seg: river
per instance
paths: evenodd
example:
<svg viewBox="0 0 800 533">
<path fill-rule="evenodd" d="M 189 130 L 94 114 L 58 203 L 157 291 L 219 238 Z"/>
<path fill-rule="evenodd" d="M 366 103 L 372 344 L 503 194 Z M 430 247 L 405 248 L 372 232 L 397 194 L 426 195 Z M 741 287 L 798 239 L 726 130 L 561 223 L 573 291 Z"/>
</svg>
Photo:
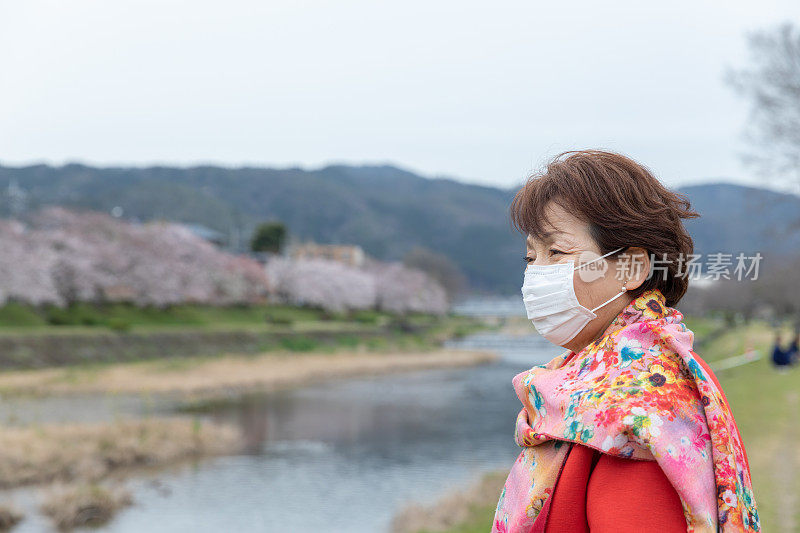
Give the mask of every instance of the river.
<svg viewBox="0 0 800 533">
<path fill-rule="evenodd" d="M 536 335 L 531 325 L 531 335 L 514 336 L 480 333 L 447 343 L 451 347 L 489 349 L 502 355 L 497 362 L 466 368 L 404 372 L 386 376 L 340 380 L 256 396 L 237 403 L 216 408 L 207 416 L 239 425 L 247 435 L 247 451 L 240 455 L 214 458 L 127 479 L 135 502 L 98 531 L 119 533 L 202 532 L 293 532 L 370 533 L 386 531 L 394 513 L 411 501 L 426 503 L 469 483 L 488 470 L 509 469 L 520 451 L 513 439 L 514 419 L 520 407 L 510 381 L 516 373 L 548 360 L 562 351 Z M 36 518 L 23 520 L 14 533 L 41 532 L 44 522 Z"/>
</svg>

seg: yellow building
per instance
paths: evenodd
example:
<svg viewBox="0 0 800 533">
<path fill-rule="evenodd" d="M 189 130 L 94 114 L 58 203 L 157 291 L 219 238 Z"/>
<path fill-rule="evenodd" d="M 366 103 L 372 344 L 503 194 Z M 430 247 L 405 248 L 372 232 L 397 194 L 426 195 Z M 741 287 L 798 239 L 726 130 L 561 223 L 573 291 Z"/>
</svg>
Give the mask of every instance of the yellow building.
<svg viewBox="0 0 800 533">
<path fill-rule="evenodd" d="M 320 244 L 311 242 L 309 243 L 298 244 L 291 247 L 288 254 L 293 259 L 324 259 L 331 260 L 343 263 L 353 267 L 359 268 L 364 264 L 365 254 L 362 248 L 356 245 L 342 245 Z"/>
</svg>

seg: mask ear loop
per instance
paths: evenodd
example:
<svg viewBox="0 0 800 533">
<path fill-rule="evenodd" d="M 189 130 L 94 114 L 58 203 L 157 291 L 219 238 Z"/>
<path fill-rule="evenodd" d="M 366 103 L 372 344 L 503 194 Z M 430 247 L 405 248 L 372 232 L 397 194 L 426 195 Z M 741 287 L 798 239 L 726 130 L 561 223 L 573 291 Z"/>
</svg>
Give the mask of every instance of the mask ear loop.
<svg viewBox="0 0 800 533">
<path fill-rule="evenodd" d="M 624 294 L 628 290 L 626 286 L 629 280 L 626 280 L 623 284 L 621 288 L 619 293 L 607 300 L 603 303 L 591 310 L 592 313 L 595 313 L 596 310 L 601 308 L 612 301 Z M 627 247 L 621 247 L 592 261 L 593 262 L 607 256 L 624 249 Z"/>
<path fill-rule="evenodd" d="M 577 270 L 593 263 L 611 255 L 622 250 L 626 249 L 626 247 L 620 247 L 596 258 L 590 261 L 586 262 L 574 267 L 573 270 Z"/>
<path fill-rule="evenodd" d="M 601 308 L 612 301 L 626 293 L 628 289 L 626 288 L 627 280 L 622 286 L 619 293 L 598 306 L 591 310 L 593 314 L 596 310 Z"/>
</svg>

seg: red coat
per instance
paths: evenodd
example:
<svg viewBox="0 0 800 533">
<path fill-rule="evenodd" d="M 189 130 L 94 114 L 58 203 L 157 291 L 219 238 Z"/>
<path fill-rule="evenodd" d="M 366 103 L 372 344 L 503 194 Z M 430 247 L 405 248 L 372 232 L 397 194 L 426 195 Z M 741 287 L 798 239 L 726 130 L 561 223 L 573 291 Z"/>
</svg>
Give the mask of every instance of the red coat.
<svg viewBox="0 0 800 533">
<path fill-rule="evenodd" d="M 552 495 L 544 507 L 534 529 L 539 529 L 543 523 L 545 533 L 604 533 L 658 531 L 662 533 L 685 533 L 687 529 L 680 498 L 657 462 L 630 459 L 604 454 L 597 450 L 578 444 L 573 444 L 565 462 Z M 721 390 L 716 377 L 704 360 L 697 356 L 699 362 Z"/>
</svg>

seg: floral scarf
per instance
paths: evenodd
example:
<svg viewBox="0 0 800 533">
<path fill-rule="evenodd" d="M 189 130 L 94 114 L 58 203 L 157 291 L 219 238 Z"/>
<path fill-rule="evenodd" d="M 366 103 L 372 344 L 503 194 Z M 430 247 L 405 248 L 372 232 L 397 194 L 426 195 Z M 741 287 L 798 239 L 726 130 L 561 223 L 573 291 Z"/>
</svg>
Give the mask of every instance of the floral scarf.
<svg viewBox="0 0 800 533">
<path fill-rule="evenodd" d="M 514 533 L 544 531 L 545 511 L 537 524 L 536 517 L 546 508 L 572 443 L 578 443 L 618 457 L 657 461 L 680 497 L 689 532 L 761 531 L 746 456 L 731 412 L 719 388 L 697 362 L 693 346 L 694 333 L 682 323 L 683 313 L 666 305 L 662 292 L 652 288 L 631 301 L 599 338 L 576 354 L 568 363 L 571 350 L 515 376 L 512 383 L 523 406 L 516 420 L 515 441 L 523 448 L 509 473 L 497 505 L 492 533 Z"/>
</svg>

